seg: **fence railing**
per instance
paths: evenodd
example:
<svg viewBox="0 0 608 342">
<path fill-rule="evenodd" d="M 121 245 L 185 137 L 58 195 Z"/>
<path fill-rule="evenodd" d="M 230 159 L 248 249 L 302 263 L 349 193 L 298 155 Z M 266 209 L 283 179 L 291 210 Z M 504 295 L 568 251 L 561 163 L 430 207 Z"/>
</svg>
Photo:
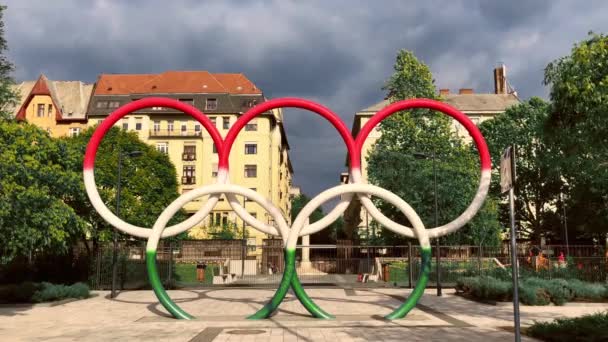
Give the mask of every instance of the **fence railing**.
<svg viewBox="0 0 608 342">
<path fill-rule="evenodd" d="M 284 267 L 283 247 L 274 245 L 246 246 L 240 240 L 211 244 L 201 244 L 185 242 L 180 245 L 160 247 L 157 254 L 157 261 L 161 278 L 167 287 L 246 286 L 277 285 L 280 281 Z M 297 274 L 303 284 L 330 285 L 359 285 L 365 277 L 370 285 L 381 283 L 399 286 L 414 286 L 420 274 L 420 246 L 346 246 L 338 245 L 316 246 L 297 246 Z M 569 252 L 562 246 L 546 246 L 537 250 L 517 251 L 521 277 L 562 278 L 576 278 L 587 281 L 605 282 L 607 275 L 605 251 L 603 247 L 591 246 L 569 246 Z M 453 286 L 460 277 L 483 275 L 510 278 L 510 251 L 502 247 L 456 246 L 441 246 L 439 269 L 442 286 Z M 123 289 L 147 288 L 148 281 L 145 266 L 145 249 L 139 247 L 121 247 L 118 252 L 118 286 Z M 112 247 L 101 247 L 91 262 L 90 283 L 93 289 L 109 289 L 112 282 Z M 437 277 L 436 251 L 434 247 L 429 286 L 435 286 Z M 564 252 L 564 258 L 560 257 L 560 252 Z"/>
</svg>

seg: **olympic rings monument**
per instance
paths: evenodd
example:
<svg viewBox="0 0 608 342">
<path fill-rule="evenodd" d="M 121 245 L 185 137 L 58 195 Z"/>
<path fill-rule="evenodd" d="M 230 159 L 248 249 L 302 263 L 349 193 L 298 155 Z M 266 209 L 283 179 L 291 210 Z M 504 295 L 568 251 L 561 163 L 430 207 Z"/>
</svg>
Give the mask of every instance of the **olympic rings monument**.
<svg viewBox="0 0 608 342">
<path fill-rule="evenodd" d="M 291 288 L 300 302 L 313 317 L 332 320 L 332 315 L 321 309 L 305 292 L 297 276 L 295 262 L 297 237 L 313 234 L 327 227 L 345 211 L 355 194 L 374 219 L 389 230 L 409 238 L 417 238 L 421 247 L 421 275 L 415 287 L 405 302 L 384 318 L 392 320 L 405 317 L 415 306 L 423 294 L 427 283 L 431 266 L 431 246 L 429 240 L 454 232 L 464 226 L 477 212 L 484 202 L 490 184 L 491 168 L 490 156 L 485 140 L 476 126 L 468 117 L 456 109 L 441 102 L 427 99 L 414 99 L 395 102 L 376 113 L 353 138 L 343 121 L 331 110 L 314 102 L 297 98 L 284 98 L 269 100 L 252 108 L 238 119 L 223 140 L 216 128 L 205 114 L 190 105 L 168 98 L 151 97 L 132 102 L 117 109 L 98 126 L 87 145 L 83 167 L 85 187 L 90 201 L 101 216 L 116 229 L 133 236 L 147 239 L 146 252 L 146 265 L 150 283 L 160 303 L 174 318 L 190 320 L 195 318 L 179 307 L 169 296 L 162 285 L 156 265 L 156 251 L 159 240 L 184 232 L 198 224 L 211 212 L 221 195 L 225 195 L 236 214 L 248 224 L 264 233 L 280 237 L 284 245 L 285 268 L 280 285 L 268 303 L 248 318 L 253 319 L 268 318 L 279 306 Z M 160 215 L 151 229 L 130 224 L 120 219 L 105 206 L 97 190 L 94 173 L 95 160 L 99 145 L 104 136 L 118 120 L 130 113 L 147 107 L 167 107 L 186 113 L 201 123 L 210 135 L 219 153 L 219 170 L 216 184 L 203 186 L 183 194 L 169 205 Z M 424 108 L 442 112 L 455 119 L 466 128 L 476 145 L 480 157 L 481 175 L 478 190 L 471 203 L 463 213 L 452 221 L 442 226 L 426 229 L 418 215 L 411 206 L 393 193 L 373 185 L 363 183 L 360 164 L 362 147 L 371 130 L 383 120 L 396 112 L 415 108 Z M 303 208 L 290 228 L 279 209 L 268 200 L 253 190 L 229 183 L 229 157 L 232 146 L 238 134 L 247 123 L 260 114 L 273 109 L 287 107 L 305 109 L 321 116 L 331 123 L 341 136 L 347 148 L 349 164 L 350 183 L 341 185 L 326 190 L 315 197 Z M 392 204 L 404 214 L 413 227 L 406 227 L 387 218 L 374 205 L 369 196 L 376 196 Z M 237 195 L 244 196 L 258 203 L 275 219 L 276 227 L 263 223 L 249 214 L 238 201 Z M 168 222 L 186 203 L 209 194 L 209 200 L 193 215 L 181 223 L 167 227 Z M 311 224 L 306 223 L 313 211 L 327 201 L 341 195 L 345 195 L 325 217 Z"/>
</svg>

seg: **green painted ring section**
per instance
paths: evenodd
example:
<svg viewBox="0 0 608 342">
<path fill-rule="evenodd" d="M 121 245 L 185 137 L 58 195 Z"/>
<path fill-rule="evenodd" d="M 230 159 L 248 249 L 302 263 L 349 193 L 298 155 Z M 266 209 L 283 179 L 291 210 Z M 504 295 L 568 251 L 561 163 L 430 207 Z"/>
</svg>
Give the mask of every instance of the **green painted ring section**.
<svg viewBox="0 0 608 342">
<path fill-rule="evenodd" d="M 385 318 L 391 320 L 403 318 L 415 307 L 417 303 L 424 293 L 424 291 L 428 282 L 431 266 L 431 247 L 421 248 L 421 271 L 420 276 L 413 291 L 403 304 L 391 313 L 385 316 Z"/>
<path fill-rule="evenodd" d="M 335 317 L 321 309 L 307 294 L 304 290 L 300 281 L 295 272 L 291 279 L 291 286 L 296 296 L 301 303 L 312 316 L 316 318 L 325 319 L 334 319 Z"/>
<path fill-rule="evenodd" d="M 295 259 L 296 253 L 295 249 L 285 249 L 285 268 L 281 282 L 277 290 L 271 299 L 267 304 L 254 314 L 247 318 L 255 320 L 269 318 L 284 299 L 290 287 L 293 289 L 296 296 L 305 308 L 316 318 L 331 319 L 335 317 L 327 313 L 317 306 L 311 298 L 305 292 L 297 276 L 295 266 Z"/>
<path fill-rule="evenodd" d="M 295 275 L 295 249 L 286 249 L 284 253 L 285 261 L 285 268 L 282 279 L 279 286 L 271 300 L 255 313 L 247 318 L 253 320 L 269 318 L 278 307 L 286 295 L 290 287 L 292 277 Z"/>
<path fill-rule="evenodd" d="M 148 250 L 146 253 L 146 265 L 150 283 L 158 299 L 165 309 L 174 317 L 178 319 L 192 320 L 194 317 L 187 313 L 171 300 L 164 288 L 160 279 L 156 263 L 156 250 Z"/>
</svg>

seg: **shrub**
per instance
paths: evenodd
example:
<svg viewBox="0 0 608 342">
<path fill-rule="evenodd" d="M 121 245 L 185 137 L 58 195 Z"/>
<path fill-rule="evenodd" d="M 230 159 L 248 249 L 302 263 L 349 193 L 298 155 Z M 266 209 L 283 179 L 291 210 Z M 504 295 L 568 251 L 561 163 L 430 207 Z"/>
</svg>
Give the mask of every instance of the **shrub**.
<svg viewBox="0 0 608 342">
<path fill-rule="evenodd" d="M 570 279 L 569 282 L 570 286 L 574 293 L 574 298 L 582 300 L 599 300 L 608 297 L 608 291 L 604 285 L 595 283 L 589 283 L 581 281 L 577 279 Z"/>
<path fill-rule="evenodd" d="M 606 312 L 593 314 L 575 318 L 563 318 L 557 319 L 551 322 L 536 322 L 526 330 L 526 334 L 532 337 L 538 338 L 547 341 L 591 341 L 608 341 L 608 311 Z"/>
<path fill-rule="evenodd" d="M 474 298 L 482 300 L 493 300 L 502 301 L 509 300 L 512 295 L 512 287 L 509 282 L 489 277 L 468 277 L 462 278 L 457 281 L 457 290 L 472 296 Z"/>
<path fill-rule="evenodd" d="M 44 302 L 51 301 L 60 300 L 68 298 L 88 298 L 89 294 L 89 289 L 87 285 L 83 283 L 77 283 L 70 286 L 51 284 L 53 283 L 42 282 L 41 289 L 34 293 L 35 294 L 31 298 L 33 302 Z"/>
<path fill-rule="evenodd" d="M 40 285 L 36 283 L 30 282 L 22 282 L 24 283 L 7 285 L 3 286 L 0 290 L 0 302 L 9 303 L 25 303 L 30 302 L 31 298 L 36 291 L 40 289 Z"/>
<path fill-rule="evenodd" d="M 524 287 L 535 290 L 526 294 L 527 296 L 531 296 L 534 292 L 536 298 L 527 297 L 526 299 L 531 301 L 530 305 L 546 305 L 552 302 L 557 305 L 563 305 L 574 298 L 574 293 L 568 280 L 562 279 L 555 279 L 547 280 L 539 278 L 528 278 L 521 282 L 521 286 Z"/>
</svg>

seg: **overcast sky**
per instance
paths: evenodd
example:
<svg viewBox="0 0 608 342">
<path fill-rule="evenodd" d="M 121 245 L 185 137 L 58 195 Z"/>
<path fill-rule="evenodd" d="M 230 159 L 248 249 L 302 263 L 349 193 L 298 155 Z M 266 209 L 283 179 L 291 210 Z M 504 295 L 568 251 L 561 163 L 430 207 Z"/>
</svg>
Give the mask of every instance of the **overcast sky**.
<svg viewBox="0 0 608 342">
<path fill-rule="evenodd" d="M 521 97 L 546 96 L 548 91 L 542 86 L 543 68 L 553 59 L 568 54 L 574 42 L 585 39 L 588 31 L 608 32 L 608 1 L 602 1 L 403 1 L 175 1 L 58 1 L 35 1 L 13 0 L 6 3 L 5 26 L 11 60 L 16 64 L 16 80 L 32 80 L 42 73 L 54 80 L 80 80 L 93 83 L 99 73 L 157 73 L 169 70 L 207 70 L 211 72 L 244 73 L 270 97 L 298 96 L 320 102 L 338 113 L 350 129 L 355 111 L 381 101 L 384 95 L 380 88 L 391 73 L 396 52 L 401 48 L 411 50 L 432 69 L 438 88 L 474 88 L 476 92 L 493 92 L 492 68 L 500 61 L 507 65 L 508 78 Z M 300 185 L 305 193 L 313 195 L 338 183 L 340 172 L 344 170 L 345 150 L 337 134 L 321 119 L 304 111 L 286 111 L 286 125 L 295 173 L 295 184 Z"/>
</svg>

